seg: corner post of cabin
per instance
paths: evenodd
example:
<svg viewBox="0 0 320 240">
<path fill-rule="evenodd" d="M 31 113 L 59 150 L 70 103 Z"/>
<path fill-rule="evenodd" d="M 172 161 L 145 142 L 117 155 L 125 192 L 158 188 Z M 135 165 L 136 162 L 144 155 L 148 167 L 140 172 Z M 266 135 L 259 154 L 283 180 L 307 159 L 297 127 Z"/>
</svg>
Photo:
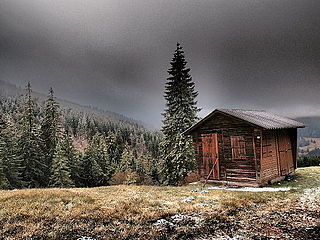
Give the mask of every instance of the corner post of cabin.
<svg viewBox="0 0 320 240">
<path fill-rule="evenodd" d="M 292 138 L 291 142 L 292 150 L 293 157 L 294 163 L 294 168 L 297 169 L 297 153 L 298 155 L 297 150 L 297 128 L 290 130 L 294 133 L 291 134 Z"/>
<path fill-rule="evenodd" d="M 254 155 L 255 161 L 256 180 L 257 184 L 261 184 L 261 170 L 262 152 L 262 136 L 263 138 L 262 130 L 258 128 L 255 128 L 253 132 Z"/>
</svg>

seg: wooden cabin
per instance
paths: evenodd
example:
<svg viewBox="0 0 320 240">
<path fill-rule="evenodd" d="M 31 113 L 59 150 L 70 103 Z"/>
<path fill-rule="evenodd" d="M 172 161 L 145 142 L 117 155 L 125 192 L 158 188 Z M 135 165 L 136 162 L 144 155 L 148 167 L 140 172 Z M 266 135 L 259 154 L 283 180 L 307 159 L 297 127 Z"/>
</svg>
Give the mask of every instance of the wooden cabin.
<svg viewBox="0 0 320 240">
<path fill-rule="evenodd" d="M 198 171 L 202 178 L 211 182 L 222 182 L 230 185 L 247 186 L 260 186 L 283 180 L 288 175 L 294 173 L 297 165 L 297 128 L 304 128 L 304 124 L 288 118 L 260 110 L 220 109 L 216 109 L 206 117 L 187 130 L 184 134 L 192 135 L 197 159 Z"/>
</svg>

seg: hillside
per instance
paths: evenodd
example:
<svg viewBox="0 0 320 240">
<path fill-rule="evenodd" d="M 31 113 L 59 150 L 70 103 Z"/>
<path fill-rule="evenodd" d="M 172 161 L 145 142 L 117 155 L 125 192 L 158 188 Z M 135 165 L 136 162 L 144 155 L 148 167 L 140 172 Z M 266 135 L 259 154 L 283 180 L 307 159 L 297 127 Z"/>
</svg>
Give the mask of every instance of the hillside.
<svg viewBox="0 0 320 240">
<path fill-rule="evenodd" d="M 63 185 L 54 185 L 53 181 L 66 183 L 65 187 L 92 187 L 106 185 L 114 182 L 119 184 L 128 182 L 152 184 L 158 184 L 160 171 L 159 158 L 159 143 L 162 136 L 160 132 L 149 129 L 141 123 L 118 114 L 94 108 L 83 106 L 63 100 L 56 100 L 52 90 L 49 96 L 33 92 L 31 86 L 28 84 L 28 94 L 21 95 L 26 91 L 4 82 L 1 89 L 3 94 L 0 98 L 0 152 L 2 157 L 0 161 L 0 188 L 5 189 L 46 187 L 53 186 L 58 187 Z M 66 175 L 61 175 L 59 171 L 64 171 Z M 55 163 L 62 160 L 63 165 Z"/>
<path fill-rule="evenodd" d="M 94 188 L 54 189 L 31 189 L 4 191 L 0 191 L 0 239 L 74 239 L 88 237 L 85 239 L 195 239 L 319 239 L 320 230 L 319 226 L 320 212 L 320 167 L 297 169 L 297 178 L 291 182 L 285 182 L 280 186 L 292 189 L 288 191 L 268 192 L 233 191 L 238 189 L 226 189 L 214 187 L 201 188 L 201 185 L 192 185 L 180 187 L 130 186 L 114 186 Z"/>
<path fill-rule="evenodd" d="M 63 99 L 57 98 L 57 100 L 63 109 L 71 109 L 80 112 L 84 112 L 105 118 L 128 123 L 133 125 L 137 125 L 153 130 L 153 127 L 142 122 L 125 116 L 117 113 L 105 110 L 90 106 L 85 106 Z M 5 98 L 12 97 L 18 97 L 25 94 L 25 89 L 23 88 L 2 80 L 0 80 L 0 96 Z M 47 94 L 33 91 L 33 96 L 39 100 L 39 102 L 43 102 L 47 98 Z"/>
<path fill-rule="evenodd" d="M 297 121 L 303 122 L 306 126 L 305 128 L 299 129 L 298 130 L 298 137 L 303 137 L 316 138 L 320 138 L 320 116 L 315 116 L 311 117 L 304 117 L 296 118 Z"/>
</svg>

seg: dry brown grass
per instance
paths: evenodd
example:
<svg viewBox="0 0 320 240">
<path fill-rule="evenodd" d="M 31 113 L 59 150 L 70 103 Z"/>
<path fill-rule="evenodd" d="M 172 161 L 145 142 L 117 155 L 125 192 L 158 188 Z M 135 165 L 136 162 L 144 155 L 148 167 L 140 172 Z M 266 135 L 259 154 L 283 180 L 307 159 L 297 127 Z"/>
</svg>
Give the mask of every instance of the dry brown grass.
<svg viewBox="0 0 320 240">
<path fill-rule="evenodd" d="M 195 239 L 200 236 L 210 236 L 221 230 L 228 235 L 233 234 L 241 228 L 245 229 L 245 223 L 241 224 L 236 222 L 245 220 L 246 213 L 274 211 L 275 206 L 280 210 L 290 207 L 296 207 L 305 188 L 320 185 L 320 167 L 302 169 L 298 171 L 299 175 L 298 182 L 282 184 L 298 188 L 287 192 L 262 193 L 246 192 L 235 192 L 220 190 L 213 190 L 208 193 L 193 192 L 192 190 L 201 190 L 201 186 L 166 187 L 154 186 L 129 186 L 125 185 L 91 188 L 57 189 L 28 189 L 22 190 L 0 191 L 0 239 L 75 239 L 81 236 L 86 236 L 99 239 Z M 185 222 L 173 230 L 166 227 L 157 227 L 152 224 L 161 218 L 168 219 L 175 214 L 182 214 L 186 215 L 197 214 L 201 216 L 202 224 L 197 225 L 192 222 Z M 180 201 L 189 197 L 195 198 L 193 202 L 185 203 Z"/>
</svg>

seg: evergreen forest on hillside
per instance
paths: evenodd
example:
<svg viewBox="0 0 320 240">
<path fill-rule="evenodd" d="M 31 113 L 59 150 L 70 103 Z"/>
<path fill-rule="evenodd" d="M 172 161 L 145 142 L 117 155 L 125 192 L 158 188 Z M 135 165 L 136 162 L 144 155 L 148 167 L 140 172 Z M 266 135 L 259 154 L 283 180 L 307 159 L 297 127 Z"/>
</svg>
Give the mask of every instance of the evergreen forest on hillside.
<svg viewBox="0 0 320 240">
<path fill-rule="evenodd" d="M 20 97 L 1 97 L 0 102 L 0 187 L 4 189 L 41 187 L 91 187 L 111 184 L 132 183 L 138 183 L 159 184 L 159 143 L 161 136 L 160 132 L 149 130 L 142 125 L 125 119 L 112 119 L 96 113 L 67 108 L 61 108 L 55 97 L 52 88 L 44 103 L 34 98 L 30 84 L 28 84 L 25 94 Z"/>
<path fill-rule="evenodd" d="M 92 187 L 113 184 L 154 184 L 179 185 L 195 168 L 195 160 L 191 138 L 183 135 L 184 131 L 190 127 L 198 120 L 197 115 L 198 111 L 196 98 L 198 94 L 188 68 L 182 47 L 178 44 L 170 63 L 169 74 L 165 88 L 165 105 L 163 125 L 161 132 L 152 131 L 135 121 L 115 114 L 116 118 L 112 118 L 97 114 L 92 111 L 88 112 L 73 108 L 61 108 L 54 95 L 53 89 L 51 87 L 47 98 L 43 103 L 34 98 L 30 83 L 28 84 L 23 97 L 1 97 L 0 102 L 0 188 L 6 189 L 19 188 L 70 187 Z"/>
</svg>

